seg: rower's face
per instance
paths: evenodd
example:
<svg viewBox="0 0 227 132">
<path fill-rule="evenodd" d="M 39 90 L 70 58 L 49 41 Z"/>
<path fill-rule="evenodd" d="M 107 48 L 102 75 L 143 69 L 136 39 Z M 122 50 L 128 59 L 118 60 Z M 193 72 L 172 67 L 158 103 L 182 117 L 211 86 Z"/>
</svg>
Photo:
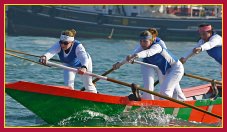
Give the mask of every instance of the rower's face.
<svg viewBox="0 0 227 132">
<path fill-rule="evenodd" d="M 63 50 L 66 50 L 70 48 L 73 42 L 67 41 L 59 41 L 60 45 Z"/>
<path fill-rule="evenodd" d="M 202 32 L 199 32 L 199 34 L 201 38 L 202 39 L 206 41 L 209 39 L 212 34 L 209 32 L 204 32 L 206 31 Z"/>
<path fill-rule="evenodd" d="M 149 49 L 152 43 L 151 40 L 147 39 L 143 39 L 145 40 L 140 40 L 140 44 L 141 46 L 144 50 Z"/>
</svg>

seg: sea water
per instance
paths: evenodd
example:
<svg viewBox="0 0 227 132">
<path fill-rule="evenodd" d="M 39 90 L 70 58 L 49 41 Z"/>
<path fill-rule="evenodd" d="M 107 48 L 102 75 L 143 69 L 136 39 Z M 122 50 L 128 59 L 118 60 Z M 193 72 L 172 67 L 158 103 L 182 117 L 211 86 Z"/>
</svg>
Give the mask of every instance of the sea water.
<svg viewBox="0 0 227 132">
<path fill-rule="evenodd" d="M 70 117 L 60 122 L 57 126 L 128 126 L 195 126 L 218 126 L 221 124 L 203 124 L 196 122 L 187 122 L 176 118 L 170 115 L 165 114 L 163 108 L 145 108 L 146 107 L 133 111 L 112 117 L 92 111 L 87 110 L 81 111 L 87 116 L 79 117 L 80 113 L 76 113 Z M 93 62 L 93 73 L 98 74 L 102 74 L 106 71 L 112 68 L 112 65 L 117 62 L 122 61 L 127 55 L 131 54 L 135 46 L 139 44 L 139 41 L 131 40 L 100 39 L 90 39 L 80 38 L 79 40 L 85 47 L 87 52 L 91 55 Z M 5 68 L 5 82 L 13 82 L 22 80 L 51 85 L 64 85 L 63 78 L 63 70 L 56 68 L 50 68 L 35 64 L 30 62 L 6 55 Z M 6 111 L 6 126 L 52 126 L 51 124 L 47 124 L 34 114 L 7 95 L 5 99 Z M 40 55 L 44 54 L 47 50 L 49 48 L 58 41 L 58 38 L 42 37 L 36 37 L 20 36 L 14 37 L 10 36 L 6 36 L 6 49 L 10 49 L 17 50 L 32 54 Z M 202 52 L 192 58 L 184 65 L 185 73 L 198 75 L 207 78 L 219 80 L 221 79 L 217 63 L 212 58 L 208 56 L 206 52 Z M 135 83 L 143 86 L 142 78 L 139 64 L 126 64 L 119 69 L 109 74 L 108 77 L 131 83 Z M 131 92 L 130 88 L 109 82 L 101 80 L 97 82 L 97 88 L 100 93 L 115 95 L 126 96 Z M 166 42 L 167 48 L 179 58 L 183 55 L 196 44 L 196 40 L 195 42 Z M 180 83 L 182 88 L 207 84 L 207 82 L 192 78 L 186 77 L 184 76 Z M 79 90 L 82 86 L 81 78 L 78 75 L 75 80 L 75 88 Z M 39 58 L 33 57 L 29 57 L 25 55 L 20 55 L 29 58 L 37 62 Z M 74 124 L 75 120 L 81 120 L 81 124 Z M 103 121 L 101 122 L 94 122 L 94 119 Z M 158 91 L 158 85 L 154 90 Z M 54 58 L 59 59 L 56 55 Z"/>
</svg>

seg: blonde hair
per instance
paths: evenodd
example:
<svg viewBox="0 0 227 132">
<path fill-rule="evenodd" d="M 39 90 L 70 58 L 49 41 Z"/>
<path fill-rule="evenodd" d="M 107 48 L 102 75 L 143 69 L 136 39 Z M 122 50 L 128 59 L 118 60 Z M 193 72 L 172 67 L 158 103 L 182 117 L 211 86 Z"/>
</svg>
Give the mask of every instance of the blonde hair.
<svg viewBox="0 0 227 132">
<path fill-rule="evenodd" d="M 152 34 L 153 38 L 153 42 L 158 35 L 158 32 L 156 28 L 149 28 L 148 31 Z"/>
<path fill-rule="evenodd" d="M 75 37 L 76 35 L 76 30 L 74 29 L 69 29 L 71 30 L 66 30 L 61 32 L 61 35 L 66 35 L 71 37 Z"/>
<path fill-rule="evenodd" d="M 152 36 L 152 38 L 148 40 L 151 40 L 153 43 L 153 35 L 147 30 L 146 30 L 140 33 L 140 37 L 148 36 Z"/>
</svg>

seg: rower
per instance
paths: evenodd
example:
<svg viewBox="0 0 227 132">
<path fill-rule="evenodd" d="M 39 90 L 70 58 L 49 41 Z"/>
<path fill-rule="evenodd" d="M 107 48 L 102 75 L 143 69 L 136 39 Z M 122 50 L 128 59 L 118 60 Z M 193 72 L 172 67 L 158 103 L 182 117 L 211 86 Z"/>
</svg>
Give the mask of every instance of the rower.
<svg viewBox="0 0 227 132">
<path fill-rule="evenodd" d="M 159 80 L 163 81 L 164 77 L 160 70 L 158 69 L 156 69 L 142 65 L 141 66 L 141 72 L 143 76 L 143 81 L 144 87 L 150 89 L 148 90 L 153 91 L 154 89 L 154 85 L 155 75 L 156 77 L 155 72 L 158 76 Z M 164 48 L 167 49 L 165 42 L 160 38 L 158 37 L 158 33 L 157 29 L 153 28 L 148 28 L 150 29 L 147 29 L 150 33 L 152 35 L 152 39 L 151 40 L 153 44 L 158 43 Z M 142 98 L 145 99 L 149 99 L 154 100 L 154 95 L 144 92 L 140 93 L 142 94 Z M 140 44 L 138 44 L 134 50 L 132 54 L 134 54 L 144 50 Z M 113 68 L 118 69 L 120 67 L 118 63 L 117 63 L 113 65 Z"/>
<path fill-rule="evenodd" d="M 181 100 L 186 100 L 186 99 L 180 87 L 179 82 L 183 76 L 184 70 L 182 63 L 171 54 L 161 43 L 157 41 L 155 42 L 152 35 L 149 31 L 145 31 L 140 34 L 140 45 L 137 49 L 132 55 L 128 55 L 125 59 L 129 62 L 133 62 L 134 59 L 139 58 L 143 58 L 143 61 L 150 64 L 157 65 L 158 69 L 163 76 L 164 77 L 159 77 L 160 85 L 160 90 L 161 94 L 162 94 L 169 97 L 173 97 L 174 89 L 177 94 L 174 98 Z M 152 91 L 154 90 L 154 86 L 153 72 L 153 68 L 142 66 L 141 69 L 143 75 L 144 83 L 145 85 L 147 82 L 147 86 L 143 86 L 146 88 Z M 150 95 L 150 97 L 146 96 L 145 97 L 143 93 L 142 98 L 147 99 L 154 99 L 154 95 Z M 117 62 L 113 67 L 119 68 Z"/>
<path fill-rule="evenodd" d="M 62 32 L 60 37 L 60 41 L 56 42 L 48 51 L 47 53 L 46 53 L 40 57 L 40 62 L 45 65 L 47 61 L 51 58 L 56 54 L 58 54 L 59 57 L 61 62 L 66 66 L 77 68 L 79 69 L 79 73 L 83 73 L 87 71 L 91 73 L 92 71 L 92 60 L 90 56 L 86 51 L 82 44 L 77 40 L 74 39 L 76 33 L 77 32 L 73 29 L 69 30 L 66 30 Z M 97 93 L 97 92 L 96 88 L 92 82 L 92 76 L 82 75 L 82 81 L 85 88 L 88 92 L 90 92 Z M 64 84 L 74 89 L 74 82 L 76 73 L 72 71 L 66 70 L 64 70 Z"/>
<path fill-rule="evenodd" d="M 200 39 L 195 47 L 190 50 L 182 57 L 181 57 L 180 61 L 183 63 L 185 63 L 188 59 L 194 55 L 198 54 L 203 51 L 207 51 L 208 55 L 212 57 L 217 63 L 218 61 L 219 66 L 219 70 L 222 77 L 222 37 L 219 35 L 215 33 L 214 29 L 211 24 L 202 24 L 200 25 L 199 26 L 199 30 L 198 30 L 200 37 Z"/>
</svg>

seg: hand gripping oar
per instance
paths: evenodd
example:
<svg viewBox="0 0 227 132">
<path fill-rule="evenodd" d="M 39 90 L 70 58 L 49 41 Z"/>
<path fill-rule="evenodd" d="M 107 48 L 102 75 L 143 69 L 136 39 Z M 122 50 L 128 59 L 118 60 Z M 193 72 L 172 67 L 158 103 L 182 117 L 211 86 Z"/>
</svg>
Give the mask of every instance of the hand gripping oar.
<svg viewBox="0 0 227 132">
<path fill-rule="evenodd" d="M 76 72 L 79 74 L 82 74 L 98 78 L 104 80 L 115 83 L 129 87 L 132 87 L 132 85 L 136 86 L 133 84 L 131 84 L 117 80 L 103 76 L 88 72 L 80 73 L 78 73 L 78 69 L 73 68 L 69 67 L 59 64 L 51 62 L 48 61 L 47 64 L 48 65 L 57 67 L 65 69 Z M 150 91 L 146 89 L 139 86 L 137 86 L 136 89 L 149 93 L 154 95 L 171 101 L 177 103 L 191 108 L 207 114 L 218 118 L 221 119 L 222 119 L 222 117 L 218 115 L 212 113 L 204 110 L 200 108 L 186 103 L 167 96 L 165 96 L 153 91 Z"/>
<path fill-rule="evenodd" d="M 111 68 L 111 69 L 102 74 L 101 76 L 105 76 L 114 71 L 115 70 L 117 69 Z M 128 62 L 125 60 L 122 61 L 118 64 L 121 66 L 125 64 L 126 63 Z M 93 83 L 94 84 L 101 79 L 97 78 L 92 81 Z M 85 91 L 85 88 L 83 87 L 79 90 L 84 91 Z"/>
<path fill-rule="evenodd" d="M 40 57 L 40 56 L 27 53 L 15 50 L 10 49 L 6 49 L 6 51 L 15 53 L 22 54 L 35 57 Z M 56 62 L 60 62 L 60 60 L 54 59 L 49 59 Z"/>
<path fill-rule="evenodd" d="M 189 77 L 201 80 L 209 82 L 216 82 L 214 83 L 222 85 L 222 82 L 220 81 L 218 81 L 206 78 L 194 75 L 190 74 L 184 73 L 184 75 Z M 154 68 L 158 67 L 157 66 L 150 64 L 139 61 L 134 60 L 133 64 L 134 63 L 141 64 L 142 65 L 149 66 Z"/>
</svg>

